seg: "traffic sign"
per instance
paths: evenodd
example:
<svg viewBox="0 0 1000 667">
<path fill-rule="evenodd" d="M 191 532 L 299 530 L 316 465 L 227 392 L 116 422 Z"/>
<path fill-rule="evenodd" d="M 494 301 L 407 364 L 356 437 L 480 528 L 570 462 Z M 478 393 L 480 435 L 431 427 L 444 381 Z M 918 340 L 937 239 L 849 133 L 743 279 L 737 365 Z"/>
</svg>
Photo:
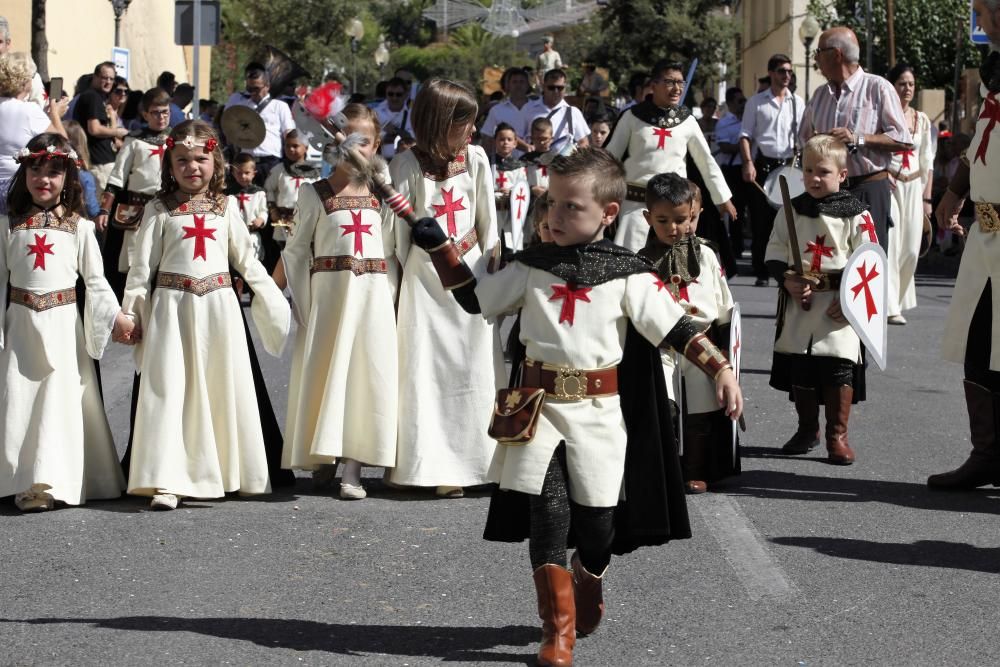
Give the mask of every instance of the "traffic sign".
<svg viewBox="0 0 1000 667">
<path fill-rule="evenodd" d="M 977 23 L 976 13 L 973 9 L 970 13 L 970 36 L 973 43 L 980 44 L 989 44 L 990 42 L 989 38 L 983 30 Z"/>
</svg>

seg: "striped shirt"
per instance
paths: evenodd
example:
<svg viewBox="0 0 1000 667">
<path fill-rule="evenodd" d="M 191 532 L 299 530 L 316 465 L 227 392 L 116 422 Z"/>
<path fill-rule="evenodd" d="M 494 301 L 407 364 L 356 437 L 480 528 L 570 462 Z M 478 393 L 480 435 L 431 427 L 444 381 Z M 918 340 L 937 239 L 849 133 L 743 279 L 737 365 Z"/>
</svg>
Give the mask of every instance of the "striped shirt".
<svg viewBox="0 0 1000 667">
<path fill-rule="evenodd" d="M 817 88 L 804 113 L 800 131 L 800 138 L 804 143 L 815 134 L 828 132 L 837 127 L 846 128 L 852 132 L 866 135 L 883 134 L 902 144 L 912 144 L 912 139 L 905 123 L 901 105 L 895 90 L 885 78 L 867 73 L 859 66 L 856 72 L 838 86 L 829 82 Z M 893 156 L 893 152 L 871 149 L 866 145 L 848 158 L 848 175 L 854 177 L 888 169 Z"/>
</svg>

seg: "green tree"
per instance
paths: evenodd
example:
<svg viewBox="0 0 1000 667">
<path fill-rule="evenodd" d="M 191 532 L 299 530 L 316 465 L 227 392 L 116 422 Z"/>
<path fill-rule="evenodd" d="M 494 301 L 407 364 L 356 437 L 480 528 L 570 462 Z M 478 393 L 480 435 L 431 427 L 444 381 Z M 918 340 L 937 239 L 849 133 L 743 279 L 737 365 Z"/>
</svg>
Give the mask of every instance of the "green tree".
<svg viewBox="0 0 1000 667">
<path fill-rule="evenodd" d="M 963 67 L 979 67 L 980 53 L 969 40 L 969 0 L 895 0 L 894 5 L 894 26 L 896 58 L 897 63 L 908 63 L 914 67 L 918 87 L 946 89 L 951 95 L 953 87 L 954 67 L 958 57 L 956 51 L 956 35 L 960 29 L 963 41 L 961 61 Z M 817 19 L 823 28 L 839 25 L 850 27 L 858 35 L 863 62 L 867 43 L 865 20 L 865 3 L 860 0 L 836 0 L 832 3 L 811 0 L 809 10 Z M 886 0 L 873 0 L 872 29 L 872 65 L 869 69 L 874 73 L 883 74 L 889 71 Z"/>
</svg>

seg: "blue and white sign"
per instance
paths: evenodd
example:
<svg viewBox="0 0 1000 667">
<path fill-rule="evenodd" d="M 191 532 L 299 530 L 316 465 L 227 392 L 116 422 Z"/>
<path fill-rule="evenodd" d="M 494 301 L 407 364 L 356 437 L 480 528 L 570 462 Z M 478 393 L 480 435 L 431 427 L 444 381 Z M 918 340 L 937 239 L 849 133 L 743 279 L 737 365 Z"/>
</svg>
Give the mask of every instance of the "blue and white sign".
<svg viewBox="0 0 1000 667">
<path fill-rule="evenodd" d="M 117 75 L 122 77 L 127 80 L 129 79 L 130 69 L 130 53 L 129 49 L 120 47 L 113 47 L 111 61 L 114 63 Z"/>
<path fill-rule="evenodd" d="M 989 44 L 990 42 L 989 38 L 983 30 L 977 23 L 976 12 L 971 10 L 970 27 L 970 36 L 973 43 L 980 44 Z"/>
</svg>

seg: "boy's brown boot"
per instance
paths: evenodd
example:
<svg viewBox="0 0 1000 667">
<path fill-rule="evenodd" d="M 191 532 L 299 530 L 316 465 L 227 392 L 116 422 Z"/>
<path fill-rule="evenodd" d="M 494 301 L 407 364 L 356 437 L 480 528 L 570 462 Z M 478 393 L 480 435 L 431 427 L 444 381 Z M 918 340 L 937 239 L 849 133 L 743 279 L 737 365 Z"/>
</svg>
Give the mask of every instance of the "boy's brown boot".
<svg viewBox="0 0 1000 667">
<path fill-rule="evenodd" d="M 537 664 L 541 666 L 563 667 L 572 665 L 576 634 L 576 615 L 574 595 L 573 574 L 565 568 L 554 564 L 546 564 L 536 569 L 533 574 L 537 594 L 539 615 L 542 621 L 542 641 L 537 657 Z"/>
<path fill-rule="evenodd" d="M 823 388 L 826 422 L 825 436 L 829 462 L 836 465 L 849 465 L 854 462 L 855 456 L 848 442 L 848 424 L 854 389 L 846 384 L 834 387 L 828 386 Z"/>
<path fill-rule="evenodd" d="M 964 385 L 970 428 L 972 451 L 967 460 L 955 470 L 929 476 L 927 483 L 932 489 L 957 490 L 968 490 L 989 484 L 1000 485 L 1000 446 L 996 437 L 998 419 L 996 398 L 987 388 L 965 379 Z"/>
<path fill-rule="evenodd" d="M 685 489 L 688 494 L 700 494 L 707 492 L 707 482 L 709 458 L 709 449 L 712 445 L 712 433 L 711 422 L 705 415 L 696 413 L 685 417 L 684 428 L 683 454 L 681 458 L 682 471 L 685 482 Z"/>
<path fill-rule="evenodd" d="M 798 427 L 794 435 L 780 448 L 784 454 L 797 455 L 806 453 L 819 446 L 819 407 L 815 389 L 793 386 L 792 393 L 798 419 Z"/>
<path fill-rule="evenodd" d="M 572 555 L 571 564 L 573 577 L 576 614 L 576 631 L 584 636 L 593 633 L 599 625 L 603 617 L 605 610 L 602 587 L 602 581 L 607 568 L 598 575 L 591 574 L 583 565 L 577 551 Z"/>
</svg>

